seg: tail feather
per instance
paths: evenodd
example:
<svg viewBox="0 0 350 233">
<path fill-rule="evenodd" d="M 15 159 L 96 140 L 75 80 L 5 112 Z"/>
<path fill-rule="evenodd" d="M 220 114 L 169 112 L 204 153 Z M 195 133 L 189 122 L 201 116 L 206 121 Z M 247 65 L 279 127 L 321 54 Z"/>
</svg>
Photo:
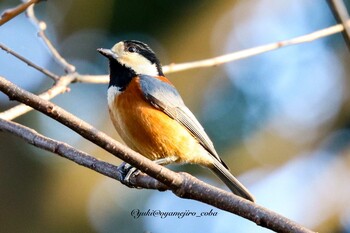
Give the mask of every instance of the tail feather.
<svg viewBox="0 0 350 233">
<path fill-rule="evenodd" d="M 251 193 L 228 171 L 221 162 L 215 159 L 214 160 L 213 166 L 211 169 L 227 186 L 233 193 L 237 195 L 250 201 L 255 202 L 255 199 Z"/>
</svg>

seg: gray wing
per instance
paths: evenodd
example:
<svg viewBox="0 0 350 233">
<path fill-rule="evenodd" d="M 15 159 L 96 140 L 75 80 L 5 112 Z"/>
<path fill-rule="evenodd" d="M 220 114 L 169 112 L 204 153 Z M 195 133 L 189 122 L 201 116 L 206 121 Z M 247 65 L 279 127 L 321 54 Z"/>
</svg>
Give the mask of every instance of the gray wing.
<svg viewBox="0 0 350 233">
<path fill-rule="evenodd" d="M 226 167 L 227 167 L 220 158 L 215 150 L 213 144 L 198 121 L 193 114 L 185 105 L 181 97 L 177 91 L 173 86 L 154 77 L 149 76 L 145 75 L 140 75 L 140 84 L 143 94 L 147 101 L 155 107 L 159 109 L 173 119 L 177 121 L 188 129 L 191 133 L 205 149 Z"/>
</svg>

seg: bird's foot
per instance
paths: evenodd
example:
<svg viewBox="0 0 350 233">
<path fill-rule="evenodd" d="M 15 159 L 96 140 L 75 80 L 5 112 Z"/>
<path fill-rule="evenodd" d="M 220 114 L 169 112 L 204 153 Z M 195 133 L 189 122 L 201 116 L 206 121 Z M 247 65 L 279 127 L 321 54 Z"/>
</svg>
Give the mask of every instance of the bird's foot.
<svg viewBox="0 0 350 233">
<path fill-rule="evenodd" d="M 125 186 L 126 185 L 131 188 L 139 188 L 141 187 L 134 186 L 130 180 L 131 177 L 134 177 L 138 175 L 141 171 L 129 164 L 125 162 L 122 163 L 122 164 L 118 166 L 118 170 L 121 171 L 122 175 L 121 184 L 122 182 Z"/>
</svg>

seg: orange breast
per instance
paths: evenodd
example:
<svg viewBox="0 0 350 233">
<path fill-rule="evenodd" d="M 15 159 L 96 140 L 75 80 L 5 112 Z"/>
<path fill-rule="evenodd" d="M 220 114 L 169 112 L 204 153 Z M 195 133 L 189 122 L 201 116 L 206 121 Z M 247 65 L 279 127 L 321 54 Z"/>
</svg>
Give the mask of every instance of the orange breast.
<svg viewBox="0 0 350 233">
<path fill-rule="evenodd" d="M 110 115 L 115 127 L 122 138 L 127 145 L 150 159 L 155 160 L 171 156 L 176 158 L 177 162 L 196 163 L 207 165 L 212 163 L 211 158 L 205 150 L 192 135 L 188 132 L 186 128 L 171 118 L 161 111 L 155 108 L 144 99 L 140 87 L 138 78 L 134 78 L 128 86 L 126 90 L 117 96 L 113 102 L 109 104 Z"/>
</svg>

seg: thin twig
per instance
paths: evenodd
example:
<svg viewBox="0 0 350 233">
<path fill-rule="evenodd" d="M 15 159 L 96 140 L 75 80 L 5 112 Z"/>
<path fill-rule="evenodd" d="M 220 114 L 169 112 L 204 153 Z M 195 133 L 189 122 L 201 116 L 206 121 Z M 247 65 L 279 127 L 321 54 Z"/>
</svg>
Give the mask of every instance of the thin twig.
<svg viewBox="0 0 350 233">
<path fill-rule="evenodd" d="M 343 36 L 347 46 L 350 52 L 350 25 L 347 23 L 349 19 L 349 15 L 347 11 L 346 7 L 343 1 L 341 0 L 329 0 L 327 1 L 338 23 L 341 23 L 344 27 L 345 30 L 342 33 Z"/>
<path fill-rule="evenodd" d="M 266 227 L 277 232 L 290 232 L 311 233 L 312 231 L 303 227 L 288 219 L 249 201 L 243 199 L 229 192 L 217 188 L 207 184 L 186 173 L 176 173 L 168 169 L 153 162 L 134 151 L 122 145 L 111 138 L 80 119 L 50 102 L 43 99 L 22 89 L 0 76 L 0 91 L 4 92 L 11 100 L 17 100 L 30 106 L 56 120 L 70 128 L 85 138 L 123 160 L 166 185 L 179 197 L 196 200 L 205 203 L 241 216 L 250 220 L 261 226 Z"/>
<path fill-rule="evenodd" d="M 34 12 L 34 7 L 33 5 L 27 8 L 27 15 L 30 20 L 37 26 L 38 30 L 38 35 L 43 41 L 47 47 L 57 63 L 62 66 L 66 73 L 70 74 L 75 72 L 76 68 L 72 65 L 67 62 L 59 53 L 56 48 L 52 45 L 51 41 L 48 38 L 45 33 L 45 31 L 47 27 L 46 23 L 43 21 L 38 20 Z"/>
<path fill-rule="evenodd" d="M 0 18 L 0 26 L 1 26 L 12 19 L 26 10 L 30 5 L 40 2 L 42 0 L 30 0 L 28 1 L 23 3 L 13 8 L 5 10 L 1 15 Z"/>
<path fill-rule="evenodd" d="M 54 85 L 44 92 L 42 94 L 38 95 L 39 97 L 45 100 L 49 100 L 60 94 L 67 92 L 69 90 L 68 86 L 75 78 L 74 74 L 63 76 L 54 84 Z M 0 113 L 0 117 L 1 119 L 10 120 L 14 119 L 34 109 L 24 104 L 18 104 L 18 105 Z"/>
<path fill-rule="evenodd" d="M 59 76 L 58 76 L 46 69 L 35 64 L 26 58 L 12 50 L 4 45 L 0 43 L 0 48 L 10 54 L 27 64 L 27 65 L 32 67 L 40 72 L 41 72 L 52 79 L 56 82 L 59 78 Z"/>
<path fill-rule="evenodd" d="M 109 75 L 82 75 L 80 74 L 76 76 L 76 78 L 75 82 L 87 83 L 100 84 L 105 84 L 109 82 Z"/>
<path fill-rule="evenodd" d="M 193 69 L 198 68 L 211 67 L 238 60 L 253 56 L 264 53 L 274 50 L 293 45 L 309 42 L 328 36 L 344 31 L 344 25 L 338 24 L 333 26 L 320 30 L 301 36 L 290 39 L 255 47 L 231 53 L 208 59 L 191 62 L 177 64 L 173 63 L 163 67 L 164 73 L 171 73 Z M 77 82 L 94 83 L 108 83 L 109 79 L 108 75 L 78 75 L 76 80 Z M 346 25 L 350 25 L 350 20 L 348 20 Z"/>
<path fill-rule="evenodd" d="M 343 25 L 339 24 L 334 26 L 324 29 L 313 32 L 305 35 L 282 41 L 276 43 L 272 43 L 232 53 L 209 59 L 198 61 L 179 64 L 169 65 L 168 67 L 164 67 L 164 71 L 168 73 L 181 71 L 195 68 L 215 66 L 241 59 L 253 56 L 284 47 L 309 42 L 334 34 L 338 33 L 344 30 Z M 350 20 L 346 22 L 350 25 Z"/>
</svg>

